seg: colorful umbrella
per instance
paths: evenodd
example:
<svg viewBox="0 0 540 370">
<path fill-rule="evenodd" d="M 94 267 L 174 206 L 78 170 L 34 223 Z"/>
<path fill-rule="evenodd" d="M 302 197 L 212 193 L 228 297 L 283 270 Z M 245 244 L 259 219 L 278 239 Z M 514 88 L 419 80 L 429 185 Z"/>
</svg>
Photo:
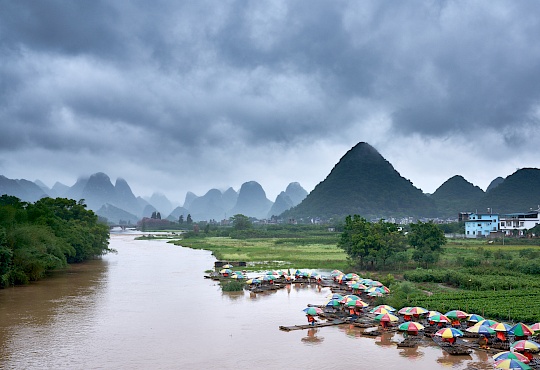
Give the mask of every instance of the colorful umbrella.
<svg viewBox="0 0 540 370">
<path fill-rule="evenodd" d="M 254 279 L 250 279 L 246 281 L 246 284 L 260 284 L 261 282 L 261 280 L 257 278 L 252 278 Z"/>
<path fill-rule="evenodd" d="M 530 328 L 536 332 L 536 331 L 540 331 L 540 322 L 538 323 L 536 323 L 530 326 Z"/>
<path fill-rule="evenodd" d="M 379 281 L 370 281 L 369 283 L 368 281 L 366 285 L 376 287 L 381 287 L 384 285 Z"/>
<path fill-rule="evenodd" d="M 382 314 L 391 313 L 391 311 L 386 309 L 386 308 L 378 306 L 371 310 L 370 309 L 370 313 L 372 313 L 377 314 L 375 315 Z"/>
<path fill-rule="evenodd" d="M 534 341 L 528 340 L 521 340 L 514 342 L 509 348 L 513 351 L 523 351 L 527 350 L 533 352 L 538 352 L 540 349 L 540 344 Z"/>
<path fill-rule="evenodd" d="M 425 314 L 429 312 L 428 310 L 422 307 L 414 306 L 416 307 L 411 307 L 407 310 L 406 310 L 404 314 L 407 315 L 418 315 Z"/>
<path fill-rule="evenodd" d="M 404 313 L 412 307 L 409 306 L 407 306 L 402 308 L 397 312 L 400 314 L 406 314 Z"/>
<path fill-rule="evenodd" d="M 304 312 L 308 315 L 314 316 L 323 313 L 323 310 L 317 307 L 308 307 L 303 310 L 303 312 Z"/>
<path fill-rule="evenodd" d="M 335 299 L 331 299 L 326 303 L 326 307 L 332 307 L 337 308 L 335 307 L 340 307 L 341 305 L 339 301 L 340 300 Z"/>
<path fill-rule="evenodd" d="M 349 273 L 343 276 L 343 280 L 360 280 L 360 276 L 355 273 Z"/>
<path fill-rule="evenodd" d="M 232 272 L 232 270 L 230 269 L 223 269 L 219 271 L 222 274 L 231 274 Z"/>
<path fill-rule="evenodd" d="M 222 266 L 222 268 L 227 269 L 229 269 L 233 267 L 233 265 L 231 264 L 226 264 Z"/>
<path fill-rule="evenodd" d="M 328 298 L 332 299 L 341 300 L 345 297 L 342 295 L 337 293 L 333 293 L 332 295 L 328 297 Z"/>
<path fill-rule="evenodd" d="M 437 315 L 441 315 L 443 314 L 438 311 L 428 311 L 427 316 L 428 318 L 432 318 L 430 317 Z"/>
<path fill-rule="evenodd" d="M 495 334 L 495 330 L 488 326 L 484 325 L 475 325 L 466 329 L 467 332 L 475 333 L 483 335 L 491 336 L 491 335 Z"/>
<path fill-rule="evenodd" d="M 468 315 L 466 312 L 459 310 L 453 310 L 448 312 L 444 315 L 451 319 L 458 320 L 464 319 L 468 317 Z"/>
<path fill-rule="evenodd" d="M 463 332 L 461 330 L 453 328 L 446 328 L 439 330 L 434 334 L 443 338 L 450 338 L 459 337 L 463 336 Z"/>
<path fill-rule="evenodd" d="M 521 370 L 532 369 L 530 366 L 518 360 L 512 359 L 504 359 L 506 360 L 497 361 L 495 364 L 495 369 L 510 369 Z"/>
<path fill-rule="evenodd" d="M 368 306 L 370 305 L 366 303 L 359 299 L 360 300 L 350 300 L 345 303 L 345 306 L 348 307 L 358 307 L 363 308 Z"/>
<path fill-rule="evenodd" d="M 451 320 L 444 315 L 440 314 L 438 315 L 430 316 L 429 321 L 431 321 L 439 323 L 449 323 Z"/>
<path fill-rule="evenodd" d="M 530 361 L 527 357 L 517 352 L 507 351 L 503 352 L 500 352 L 492 356 L 492 357 L 495 361 L 499 361 L 507 359 L 513 359 L 518 360 L 524 363 L 529 363 Z"/>
<path fill-rule="evenodd" d="M 336 276 L 343 275 L 343 272 L 339 270 L 333 270 L 330 275 L 330 276 L 334 277 Z"/>
<path fill-rule="evenodd" d="M 403 331 L 411 331 L 416 332 L 424 329 L 424 326 L 421 324 L 417 322 L 406 322 L 404 323 L 403 323 L 398 326 L 398 330 Z"/>
<path fill-rule="evenodd" d="M 499 323 L 492 325 L 489 327 L 495 330 L 495 331 L 502 332 L 508 332 L 511 328 L 511 326 L 505 323 Z"/>
<path fill-rule="evenodd" d="M 498 323 L 497 322 L 497 321 L 486 319 L 485 319 L 476 323 L 474 326 L 482 325 L 483 326 L 491 326 Z"/>
<path fill-rule="evenodd" d="M 383 305 L 379 305 L 374 308 L 383 308 L 387 310 L 393 312 L 397 310 L 393 307 L 386 304 L 381 304 Z"/>
<path fill-rule="evenodd" d="M 477 323 L 482 321 L 485 319 L 481 316 L 476 314 L 470 314 L 468 317 L 467 321 L 472 322 L 473 322 Z"/>
<path fill-rule="evenodd" d="M 392 314 L 388 313 L 384 314 L 380 314 L 375 317 L 375 320 L 382 322 L 395 322 L 399 321 L 399 318 L 396 316 Z"/>
<path fill-rule="evenodd" d="M 368 287 L 363 284 L 356 282 L 352 284 L 351 283 L 351 287 L 352 289 L 363 290 L 367 288 Z"/>
<path fill-rule="evenodd" d="M 520 322 L 513 326 L 509 331 L 509 333 L 511 333 L 515 335 L 516 336 L 529 336 L 533 334 L 534 334 L 534 330 L 533 330 L 526 325 Z"/>
<path fill-rule="evenodd" d="M 231 277 L 231 278 L 236 279 L 243 279 L 246 277 L 240 272 L 235 272 Z"/>
<path fill-rule="evenodd" d="M 346 295 L 342 297 L 341 303 L 345 303 L 350 300 L 360 300 L 361 298 L 359 296 L 352 294 L 348 295 Z"/>
</svg>

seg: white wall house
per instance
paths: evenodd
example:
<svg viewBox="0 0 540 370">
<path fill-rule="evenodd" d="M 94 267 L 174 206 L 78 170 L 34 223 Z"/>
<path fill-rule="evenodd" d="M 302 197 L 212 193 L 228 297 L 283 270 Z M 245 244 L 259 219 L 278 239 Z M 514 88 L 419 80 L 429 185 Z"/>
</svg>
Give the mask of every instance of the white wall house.
<svg viewBox="0 0 540 370">
<path fill-rule="evenodd" d="M 516 230 L 517 234 L 522 237 L 524 230 L 528 230 L 540 224 L 540 209 L 538 210 L 525 213 L 516 213 L 501 215 L 500 220 L 500 230 L 507 235 L 514 235 L 514 230 Z"/>
<path fill-rule="evenodd" d="M 469 219 L 465 221 L 465 237 L 470 238 L 487 237 L 490 233 L 498 231 L 499 225 L 499 214 L 486 213 L 482 214 L 478 213 L 473 213 L 469 215 Z"/>
</svg>

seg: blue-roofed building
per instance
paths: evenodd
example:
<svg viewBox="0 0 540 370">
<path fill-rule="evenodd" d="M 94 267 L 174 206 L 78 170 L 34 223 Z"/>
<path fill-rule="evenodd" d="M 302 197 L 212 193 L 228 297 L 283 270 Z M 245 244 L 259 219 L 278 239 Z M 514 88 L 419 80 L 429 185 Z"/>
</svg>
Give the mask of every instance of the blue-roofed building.
<svg viewBox="0 0 540 370">
<path fill-rule="evenodd" d="M 499 228 L 499 215 L 491 213 L 473 213 L 469 215 L 469 219 L 465 221 L 465 234 L 466 238 L 479 238 L 486 237 L 490 235 L 490 233 L 496 233 Z"/>
<path fill-rule="evenodd" d="M 526 230 L 529 230 L 540 224 L 540 206 L 538 210 L 522 213 L 516 213 L 501 215 L 500 222 L 500 229 L 507 235 L 523 236 Z"/>
</svg>

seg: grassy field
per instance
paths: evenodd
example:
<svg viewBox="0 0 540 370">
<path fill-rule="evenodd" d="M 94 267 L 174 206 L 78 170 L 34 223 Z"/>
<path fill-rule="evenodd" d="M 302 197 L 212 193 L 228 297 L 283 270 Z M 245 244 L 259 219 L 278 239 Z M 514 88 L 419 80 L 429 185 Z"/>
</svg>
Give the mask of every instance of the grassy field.
<svg viewBox="0 0 540 370">
<path fill-rule="evenodd" d="M 259 269 L 294 268 L 319 269 L 348 269 L 347 255 L 342 250 L 337 248 L 337 236 L 333 235 L 325 238 L 274 238 L 234 239 L 227 237 L 194 238 L 174 241 L 174 244 L 196 249 L 210 250 L 218 260 L 250 262 Z"/>
</svg>

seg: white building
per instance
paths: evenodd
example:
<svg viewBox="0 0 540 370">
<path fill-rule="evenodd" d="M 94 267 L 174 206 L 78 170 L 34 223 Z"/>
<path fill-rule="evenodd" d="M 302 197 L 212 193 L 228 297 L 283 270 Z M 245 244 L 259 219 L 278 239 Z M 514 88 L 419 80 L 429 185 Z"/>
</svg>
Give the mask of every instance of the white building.
<svg viewBox="0 0 540 370">
<path fill-rule="evenodd" d="M 516 213 L 501 215 L 500 220 L 500 230 L 507 235 L 514 235 L 515 232 L 519 236 L 523 235 L 524 230 L 528 230 L 540 224 L 540 206 L 538 210 L 525 213 Z"/>
</svg>

